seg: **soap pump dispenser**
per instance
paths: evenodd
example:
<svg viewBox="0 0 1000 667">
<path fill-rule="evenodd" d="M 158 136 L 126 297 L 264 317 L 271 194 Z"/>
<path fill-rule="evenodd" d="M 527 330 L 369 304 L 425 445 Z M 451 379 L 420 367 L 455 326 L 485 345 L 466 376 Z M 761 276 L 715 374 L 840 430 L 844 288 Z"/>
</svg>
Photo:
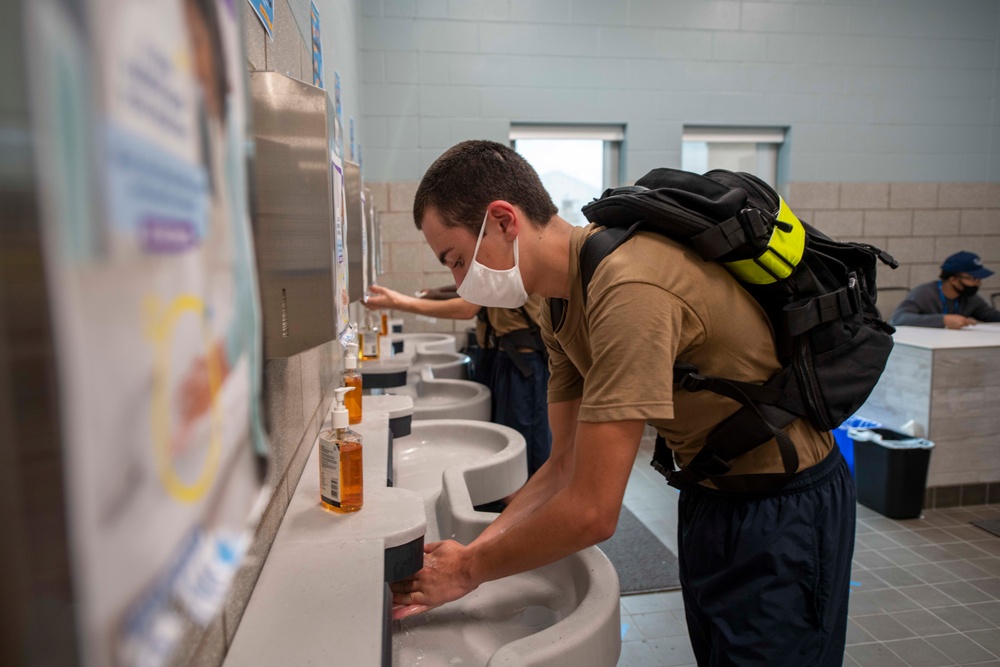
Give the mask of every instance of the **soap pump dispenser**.
<svg viewBox="0 0 1000 667">
<path fill-rule="evenodd" d="M 362 508 L 363 500 L 362 437 L 349 428 L 349 414 L 344 404 L 344 397 L 348 392 L 355 391 L 355 387 L 341 387 L 336 390 L 335 406 L 331 412 L 332 418 L 332 427 L 320 432 L 320 488 L 321 504 L 327 509 L 341 513 L 354 512 Z"/>
<path fill-rule="evenodd" d="M 346 394 L 344 402 L 349 415 L 349 423 L 353 425 L 362 422 L 362 400 L 363 378 L 357 369 L 358 360 L 357 349 L 353 346 L 349 346 L 344 358 L 345 364 L 345 370 L 343 374 L 343 386 L 352 387 L 356 390 Z"/>
</svg>

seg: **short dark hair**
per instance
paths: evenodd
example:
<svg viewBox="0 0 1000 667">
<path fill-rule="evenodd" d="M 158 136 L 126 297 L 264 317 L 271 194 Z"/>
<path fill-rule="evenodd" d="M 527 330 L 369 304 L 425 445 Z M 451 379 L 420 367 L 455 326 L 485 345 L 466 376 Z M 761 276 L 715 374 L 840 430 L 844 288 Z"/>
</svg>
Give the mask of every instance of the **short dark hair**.
<svg viewBox="0 0 1000 667">
<path fill-rule="evenodd" d="M 415 225 L 420 230 L 427 207 L 437 209 L 447 227 L 464 227 L 478 236 L 487 205 L 496 200 L 504 200 L 521 208 L 533 224 L 544 226 L 558 211 L 536 172 L 524 158 L 508 146 L 496 142 L 481 140 L 470 140 L 458 144 L 449 149 L 434 162 L 424 175 L 415 194 L 413 212 Z"/>
<path fill-rule="evenodd" d="M 941 281 L 945 281 L 954 276 L 957 276 L 958 274 L 954 272 L 942 270 L 940 273 L 939 278 Z"/>
</svg>

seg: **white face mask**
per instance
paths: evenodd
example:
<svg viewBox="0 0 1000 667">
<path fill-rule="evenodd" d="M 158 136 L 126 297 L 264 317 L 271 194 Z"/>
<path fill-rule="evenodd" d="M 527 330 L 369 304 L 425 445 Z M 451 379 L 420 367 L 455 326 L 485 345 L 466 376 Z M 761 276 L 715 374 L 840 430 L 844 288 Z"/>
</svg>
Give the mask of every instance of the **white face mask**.
<svg viewBox="0 0 1000 667">
<path fill-rule="evenodd" d="M 470 268 L 457 292 L 459 296 L 471 303 L 485 307 L 518 308 L 524 305 L 528 299 L 528 295 L 524 288 L 518 265 L 519 261 L 518 242 L 516 237 L 513 243 L 514 266 L 506 270 L 494 270 L 475 260 L 483 237 L 488 216 L 487 211 L 475 248 Z"/>
</svg>

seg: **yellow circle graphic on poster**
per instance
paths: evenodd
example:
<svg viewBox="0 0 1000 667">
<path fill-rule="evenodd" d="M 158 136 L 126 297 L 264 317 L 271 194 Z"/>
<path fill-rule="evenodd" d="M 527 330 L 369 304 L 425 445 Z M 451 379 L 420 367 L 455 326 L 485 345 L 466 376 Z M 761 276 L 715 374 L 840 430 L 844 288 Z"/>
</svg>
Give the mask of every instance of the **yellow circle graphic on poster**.
<svg viewBox="0 0 1000 667">
<path fill-rule="evenodd" d="M 212 352 L 211 337 L 205 325 L 205 303 L 196 295 L 179 295 L 161 312 L 157 297 L 152 297 L 145 303 L 148 319 L 147 333 L 154 345 L 153 380 L 151 415 L 152 441 L 157 472 L 161 482 L 170 496 L 181 502 L 192 503 L 202 498 L 210 488 L 221 458 L 221 418 L 217 399 L 222 374 L 217 357 Z M 171 363 L 171 351 L 179 321 L 188 313 L 197 315 L 202 325 L 205 345 L 205 352 L 202 362 L 206 384 L 209 419 L 208 447 L 204 460 L 192 481 L 186 481 L 179 471 L 177 464 L 186 449 L 182 444 L 192 438 L 190 423 L 185 423 L 177 433 L 171 427 L 171 410 L 175 403 L 170 391 Z"/>
</svg>

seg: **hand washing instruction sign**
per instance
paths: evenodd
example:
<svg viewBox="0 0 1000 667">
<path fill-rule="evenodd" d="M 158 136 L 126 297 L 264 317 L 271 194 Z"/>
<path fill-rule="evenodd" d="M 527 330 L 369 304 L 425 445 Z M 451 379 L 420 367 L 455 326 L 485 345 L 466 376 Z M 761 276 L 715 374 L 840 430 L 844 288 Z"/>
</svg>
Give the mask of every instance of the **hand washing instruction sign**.
<svg viewBox="0 0 1000 667">
<path fill-rule="evenodd" d="M 33 65 L 33 106 L 51 142 L 40 148 L 39 164 L 45 209 L 46 254 L 57 339 L 71 540 L 84 665 L 167 665 L 181 641 L 198 635 L 217 616 L 256 527 L 261 486 L 257 457 L 268 453 L 259 404 L 262 370 L 260 311 L 248 210 L 244 147 L 246 117 L 238 9 L 234 0 L 88 0 L 82 10 L 88 21 L 71 21 L 67 0 L 33 0 L 29 23 L 38 56 Z"/>
</svg>

